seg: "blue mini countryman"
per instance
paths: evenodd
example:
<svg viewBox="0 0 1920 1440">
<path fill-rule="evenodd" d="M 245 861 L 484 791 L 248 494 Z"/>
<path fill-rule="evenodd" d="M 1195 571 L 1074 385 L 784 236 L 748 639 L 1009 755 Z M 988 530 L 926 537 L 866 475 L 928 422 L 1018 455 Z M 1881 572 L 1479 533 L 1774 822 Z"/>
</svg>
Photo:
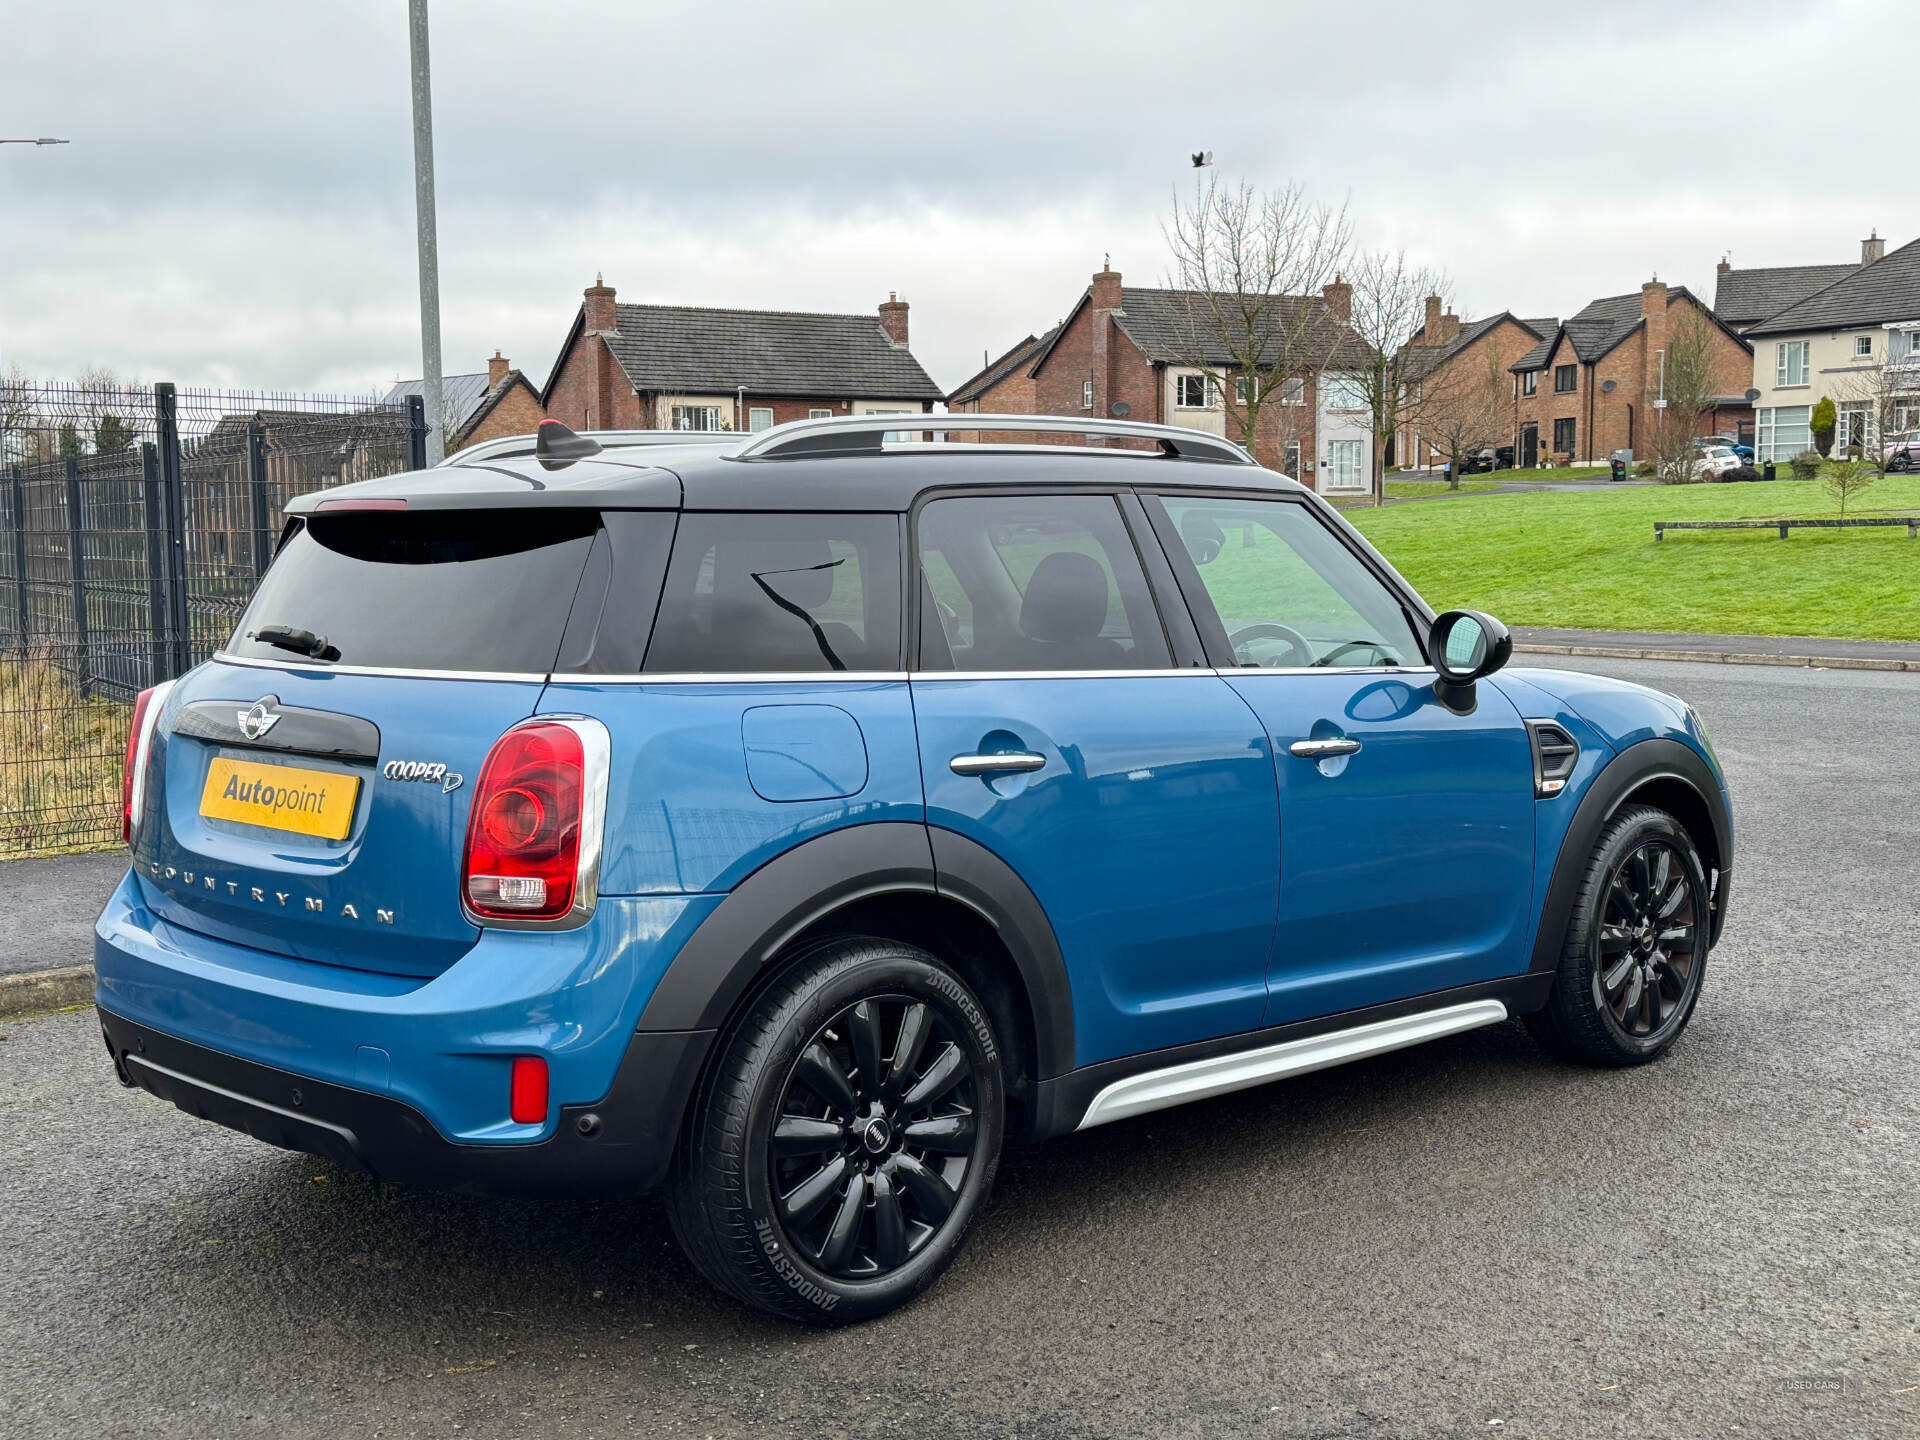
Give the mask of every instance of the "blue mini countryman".
<svg viewBox="0 0 1920 1440">
<path fill-rule="evenodd" d="M 1090 437 L 1090 444 L 946 443 L 954 416 L 803 421 L 742 438 L 566 431 L 478 446 L 433 469 L 296 499 L 275 560 L 223 651 L 139 701 L 125 776 L 131 869 L 97 923 L 98 1014 L 117 1075 L 197 1116 L 391 1180 L 488 1192 L 664 1192 L 675 1229 L 698 1269 L 745 1303 L 806 1323 L 876 1317 L 925 1289 L 954 1257 L 992 1185 L 1002 1149 L 1520 1017 L 1549 1050 L 1592 1065 L 1625 1066 L 1658 1058 L 1687 1026 L 1728 904 L 1733 839 L 1723 778 L 1699 716 L 1672 696 L 1584 674 L 1499 671 L 1512 646 L 1498 621 L 1468 610 L 1438 616 L 1328 505 L 1216 437 L 1154 425 L 966 415 L 970 429 Z"/>
</svg>

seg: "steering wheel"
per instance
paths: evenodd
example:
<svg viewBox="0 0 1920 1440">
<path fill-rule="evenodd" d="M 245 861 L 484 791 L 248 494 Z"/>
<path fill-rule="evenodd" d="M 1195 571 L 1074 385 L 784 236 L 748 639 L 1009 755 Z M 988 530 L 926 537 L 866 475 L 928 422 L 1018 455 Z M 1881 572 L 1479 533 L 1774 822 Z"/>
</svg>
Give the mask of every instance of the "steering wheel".
<svg viewBox="0 0 1920 1440">
<path fill-rule="evenodd" d="M 1308 668 L 1316 663 L 1311 645 L 1299 632 L 1284 624 L 1268 622 L 1249 625 L 1231 633 L 1229 637 L 1236 659 L 1249 664 L 1246 646 L 1248 642 L 1259 639 L 1278 639 L 1287 643 L 1292 651 L 1295 665 Z"/>
<path fill-rule="evenodd" d="M 1342 643 L 1312 663 L 1316 666 L 1323 667 L 1334 665 L 1347 652 L 1355 650 L 1372 650 L 1378 658 L 1376 663 L 1387 665 L 1396 663 L 1396 658 L 1388 648 L 1377 642 L 1369 640 L 1355 640 Z"/>
</svg>

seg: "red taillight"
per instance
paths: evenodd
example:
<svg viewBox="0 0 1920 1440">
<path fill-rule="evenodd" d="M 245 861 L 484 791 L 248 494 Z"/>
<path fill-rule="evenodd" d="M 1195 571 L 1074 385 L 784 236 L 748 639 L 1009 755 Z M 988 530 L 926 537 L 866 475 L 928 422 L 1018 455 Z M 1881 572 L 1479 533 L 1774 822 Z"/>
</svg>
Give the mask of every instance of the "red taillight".
<svg viewBox="0 0 1920 1440">
<path fill-rule="evenodd" d="M 520 1056 L 513 1059 L 510 1084 L 510 1118 L 516 1124 L 543 1124 L 547 1116 L 549 1100 L 549 1071 L 544 1057 Z"/>
<path fill-rule="evenodd" d="M 123 841 L 132 844 L 137 821 L 136 804 L 143 799 L 145 762 L 150 723 L 157 718 L 157 701 L 170 687 L 170 683 L 142 690 L 135 699 L 127 743 L 123 779 Z"/>
<path fill-rule="evenodd" d="M 494 746 L 483 767 L 470 815 L 463 874 L 467 903 L 474 912 L 485 917 L 549 920 L 565 917 L 574 906 L 579 872 L 585 786 L 585 752 L 580 735 L 564 724 L 533 721 L 508 731 Z"/>
</svg>

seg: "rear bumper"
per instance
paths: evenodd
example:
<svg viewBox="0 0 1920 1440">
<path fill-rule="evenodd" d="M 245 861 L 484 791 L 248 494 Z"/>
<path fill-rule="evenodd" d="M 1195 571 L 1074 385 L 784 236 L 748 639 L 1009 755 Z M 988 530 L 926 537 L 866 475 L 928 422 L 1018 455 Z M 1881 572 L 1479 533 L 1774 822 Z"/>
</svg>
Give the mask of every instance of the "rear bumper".
<svg viewBox="0 0 1920 1440">
<path fill-rule="evenodd" d="M 101 1008 L 98 1016 L 121 1081 L 144 1089 L 182 1110 L 283 1148 L 313 1154 L 378 1178 L 431 1188 L 501 1195 L 624 1194 L 652 1189 L 664 1178 L 685 1105 L 713 1035 L 711 1031 L 634 1034 L 610 1090 L 599 1102 L 561 1107 L 550 1138 L 527 1145 L 479 1145 L 450 1143 L 419 1111 L 393 1098 L 322 1081 L 190 1043 Z"/>
</svg>

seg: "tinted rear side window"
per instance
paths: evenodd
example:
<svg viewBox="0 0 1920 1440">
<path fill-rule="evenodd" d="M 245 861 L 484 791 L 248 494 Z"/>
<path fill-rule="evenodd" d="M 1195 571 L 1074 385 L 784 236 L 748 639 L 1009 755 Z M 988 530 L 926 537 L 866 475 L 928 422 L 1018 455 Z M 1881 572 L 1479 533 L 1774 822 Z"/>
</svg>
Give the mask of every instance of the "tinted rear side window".
<svg viewBox="0 0 1920 1440">
<path fill-rule="evenodd" d="M 872 514 L 688 514 L 681 517 L 645 669 L 654 673 L 707 673 L 897 671 L 900 667 L 900 546 L 898 517 Z"/>
<path fill-rule="evenodd" d="M 313 517 L 283 546 L 225 648 L 235 656 L 291 661 L 309 657 L 256 638 L 263 629 L 282 625 L 323 638 L 334 663 L 415 669 L 544 673 L 553 665 L 581 574 L 599 527 L 598 512 L 512 510 L 350 514 Z"/>
</svg>

